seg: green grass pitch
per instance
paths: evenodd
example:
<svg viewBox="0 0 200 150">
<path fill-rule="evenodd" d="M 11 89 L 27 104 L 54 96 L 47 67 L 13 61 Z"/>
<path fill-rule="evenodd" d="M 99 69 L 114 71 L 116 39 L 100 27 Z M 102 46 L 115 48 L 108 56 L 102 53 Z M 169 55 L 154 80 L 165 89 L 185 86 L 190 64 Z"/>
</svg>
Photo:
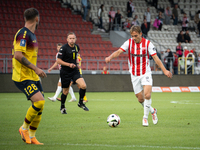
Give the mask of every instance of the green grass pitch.
<svg viewBox="0 0 200 150">
<path fill-rule="evenodd" d="M 142 127 L 143 108 L 138 102 L 133 92 L 88 92 L 87 95 L 89 102 L 86 104 L 90 111 L 86 112 L 77 106 L 77 102 L 67 102 L 70 98 L 69 95 L 66 101 L 67 115 L 60 114 L 60 101 L 52 102 L 47 99 L 48 96 L 51 96 L 55 93 L 45 93 L 45 97 L 46 101 L 41 122 L 36 134 L 37 139 L 45 144 L 42 146 L 25 144 L 21 139 L 18 130 L 22 124 L 27 110 L 31 103 L 26 101 L 25 95 L 21 93 L 0 93 L 0 150 L 19 150 L 26 149 L 33 150 L 37 149 L 54 150 L 66 150 L 105 150 L 110 149 L 123 150 L 135 149 L 139 150 L 154 149 L 176 149 L 180 150 L 185 149 L 200 149 L 200 93 L 152 93 L 152 106 L 158 109 L 158 116 L 159 120 L 157 125 L 153 125 L 151 115 L 149 115 L 149 127 Z M 106 122 L 108 115 L 112 114 L 113 112 L 120 116 L 121 122 L 119 126 L 115 128 L 109 127 Z M 75 94 L 78 99 L 78 93 L 75 93 Z"/>
</svg>

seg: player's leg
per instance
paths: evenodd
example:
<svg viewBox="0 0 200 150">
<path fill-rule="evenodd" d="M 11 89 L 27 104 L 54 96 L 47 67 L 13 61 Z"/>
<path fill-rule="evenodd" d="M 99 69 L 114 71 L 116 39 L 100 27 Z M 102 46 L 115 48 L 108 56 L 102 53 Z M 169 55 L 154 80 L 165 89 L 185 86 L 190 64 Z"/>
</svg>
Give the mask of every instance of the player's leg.
<svg viewBox="0 0 200 150">
<path fill-rule="evenodd" d="M 156 113 L 157 115 L 157 110 L 151 106 L 152 101 L 151 97 L 152 89 L 152 82 L 153 82 L 151 74 L 147 74 L 143 76 L 141 82 L 142 86 L 143 84 L 144 94 L 144 118 L 148 118 L 149 112 L 151 112 L 154 125 L 155 124 L 157 124 L 158 120 L 157 116 Z"/>
<path fill-rule="evenodd" d="M 76 101 L 76 98 L 72 87 L 71 86 L 73 83 L 73 81 L 71 81 L 69 89 L 69 92 L 71 96 L 71 100 L 70 98 L 69 102 L 73 102 Z"/>
<path fill-rule="evenodd" d="M 25 80 L 27 81 L 18 82 L 14 82 L 17 87 L 27 96 L 27 99 L 32 101 L 32 105 L 29 108 L 26 114 L 26 116 L 24 120 L 23 125 L 20 127 L 19 132 L 21 136 L 23 141 L 29 144 L 31 144 L 31 140 L 29 136 L 29 127 L 31 123 L 38 114 L 39 112 L 43 110 L 44 104 L 45 103 L 44 98 L 40 90 L 35 81 Z M 40 84 L 41 85 L 39 81 L 37 81 L 39 85 Z"/>
<path fill-rule="evenodd" d="M 40 92 L 42 95 L 42 96 L 41 98 L 41 96 L 40 94 L 36 95 L 34 95 L 30 98 L 32 102 L 32 107 L 34 104 L 35 108 L 37 108 L 39 110 L 36 116 L 31 122 L 29 128 L 29 135 L 31 139 L 31 144 L 43 145 L 43 143 L 41 143 L 37 140 L 35 136 L 36 132 L 37 129 L 39 125 L 41 120 L 42 114 L 44 108 L 44 104 L 42 107 L 42 103 L 44 103 L 44 98 L 43 94 L 43 90 L 41 85 L 40 82 L 36 82 L 36 85 L 40 91 Z M 43 97 L 43 100 L 42 98 L 42 97 Z"/>
<path fill-rule="evenodd" d="M 57 87 L 57 89 L 54 96 L 52 97 L 48 97 L 48 99 L 54 102 L 55 102 L 57 98 L 61 92 L 62 90 L 61 83 L 61 79 L 59 79 Z"/>
<path fill-rule="evenodd" d="M 86 95 L 86 93 L 83 98 L 83 103 L 84 103 L 88 102 Z M 77 86 L 79 89 L 81 88 L 77 85 Z"/>
<path fill-rule="evenodd" d="M 67 72 L 61 70 L 60 73 L 61 80 L 62 90 L 61 101 L 61 105 L 60 110 L 62 114 L 67 114 L 66 111 L 65 104 L 67 96 L 69 91 L 69 87 L 71 82 L 72 77 L 70 76 L 69 75 Z"/>
<path fill-rule="evenodd" d="M 78 105 L 79 107 L 84 109 L 85 111 L 89 111 L 89 110 L 85 105 L 84 103 L 83 105 L 83 97 L 85 96 L 86 90 L 86 84 L 83 78 L 78 78 L 76 81 L 77 85 L 80 87 L 79 94 L 79 101 Z"/>
<path fill-rule="evenodd" d="M 65 106 L 65 104 L 69 90 L 69 87 L 67 88 L 62 87 L 63 91 L 62 90 L 61 101 L 61 105 L 60 110 L 62 114 L 67 114 Z"/>
</svg>

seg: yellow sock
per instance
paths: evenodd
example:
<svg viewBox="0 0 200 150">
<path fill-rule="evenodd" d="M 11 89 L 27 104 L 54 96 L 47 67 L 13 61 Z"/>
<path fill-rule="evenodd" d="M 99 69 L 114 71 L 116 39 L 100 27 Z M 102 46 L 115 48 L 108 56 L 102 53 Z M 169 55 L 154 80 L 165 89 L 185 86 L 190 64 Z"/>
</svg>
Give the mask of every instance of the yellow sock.
<svg viewBox="0 0 200 150">
<path fill-rule="evenodd" d="M 24 127 L 22 128 L 27 130 L 29 127 L 29 123 L 28 125 L 24 120 L 22 127 Z"/>
<path fill-rule="evenodd" d="M 45 101 L 43 99 L 42 101 L 38 101 L 33 103 L 32 106 L 30 106 L 27 112 L 26 117 L 24 122 L 26 123 L 23 124 L 23 128 L 27 129 L 27 126 L 30 125 L 30 124 L 38 114 L 39 112 L 43 112 L 41 111 L 43 110 Z"/>
<path fill-rule="evenodd" d="M 86 94 L 83 98 L 84 101 L 88 101 L 87 100 Z"/>
<path fill-rule="evenodd" d="M 29 136 L 32 137 L 30 138 L 35 137 L 36 130 L 33 130 L 29 129 Z"/>
</svg>

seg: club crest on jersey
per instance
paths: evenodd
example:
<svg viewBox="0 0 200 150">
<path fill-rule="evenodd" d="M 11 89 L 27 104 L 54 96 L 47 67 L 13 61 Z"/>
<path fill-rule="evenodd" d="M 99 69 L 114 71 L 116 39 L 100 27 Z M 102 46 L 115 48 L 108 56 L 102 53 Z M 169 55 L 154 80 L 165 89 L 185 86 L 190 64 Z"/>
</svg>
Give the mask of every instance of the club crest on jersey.
<svg viewBox="0 0 200 150">
<path fill-rule="evenodd" d="M 25 39 L 21 39 L 20 44 L 20 46 L 25 47 L 26 43 L 26 40 Z"/>
</svg>

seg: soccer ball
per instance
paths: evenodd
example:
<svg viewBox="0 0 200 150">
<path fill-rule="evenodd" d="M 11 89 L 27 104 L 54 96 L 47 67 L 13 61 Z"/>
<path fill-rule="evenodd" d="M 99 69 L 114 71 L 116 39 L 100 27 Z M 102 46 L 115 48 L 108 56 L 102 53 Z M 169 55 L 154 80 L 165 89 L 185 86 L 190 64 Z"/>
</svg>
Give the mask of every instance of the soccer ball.
<svg viewBox="0 0 200 150">
<path fill-rule="evenodd" d="M 107 120 L 107 124 L 111 127 L 117 127 L 120 123 L 120 117 L 119 116 L 115 114 L 112 114 L 108 116 Z"/>
</svg>

